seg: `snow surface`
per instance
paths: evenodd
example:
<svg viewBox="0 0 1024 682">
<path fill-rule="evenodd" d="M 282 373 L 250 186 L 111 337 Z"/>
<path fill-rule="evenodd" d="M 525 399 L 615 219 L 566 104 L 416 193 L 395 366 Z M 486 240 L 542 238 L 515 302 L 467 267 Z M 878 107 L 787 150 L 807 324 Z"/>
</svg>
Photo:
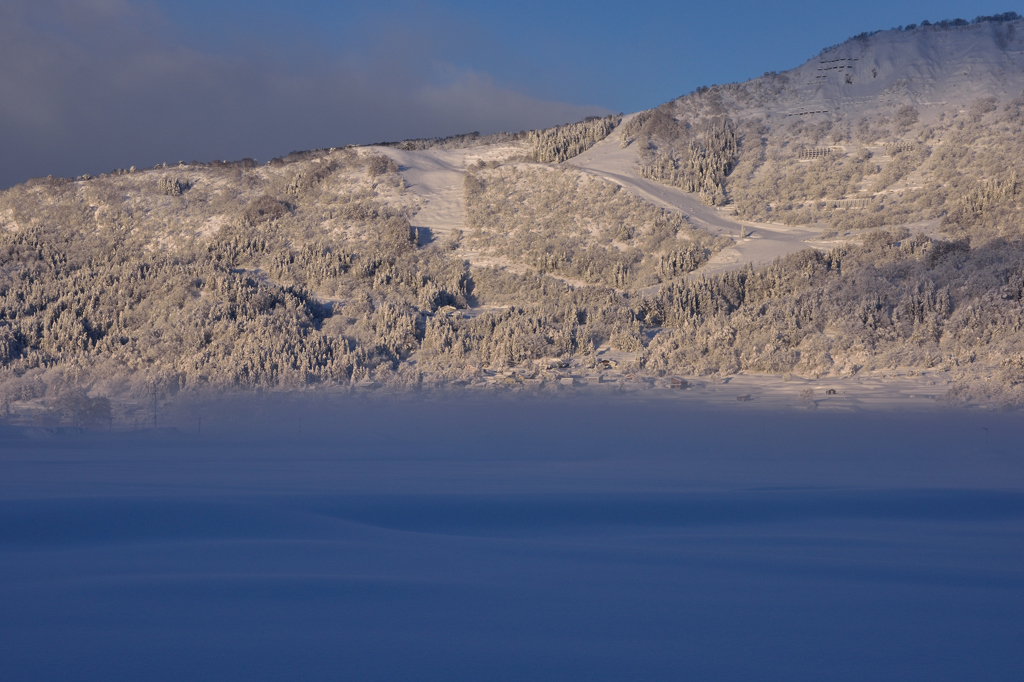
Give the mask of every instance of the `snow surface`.
<svg viewBox="0 0 1024 682">
<path fill-rule="evenodd" d="M 427 228 L 435 238 L 456 229 L 465 229 L 466 213 L 463 195 L 463 184 L 468 154 L 464 151 L 431 150 L 407 151 L 385 147 L 370 147 L 374 151 L 386 154 L 397 162 L 407 188 L 423 202 L 412 223 L 415 228 Z"/>
<path fill-rule="evenodd" d="M 996 96 L 1000 99 L 1018 97 L 1024 89 L 1024 20 L 1002 24 L 984 23 L 957 28 L 920 27 L 911 31 L 883 31 L 862 40 L 854 39 L 824 53 L 788 73 L 804 105 L 792 111 L 813 110 L 816 103 L 829 110 L 852 114 L 884 105 L 908 102 L 924 108 L 952 104 L 965 105 L 982 96 Z M 846 75 L 851 75 L 852 84 L 846 82 Z"/>
<path fill-rule="evenodd" d="M 203 406 L 202 432 L 96 433 L 3 427 L 0 463 L 0 680 L 566 680 L 678 679 L 903 680 L 1018 679 L 1024 626 L 1024 462 L 1019 449 L 1024 427 L 1014 415 L 953 413 L 859 416 L 698 411 L 663 402 L 521 401 L 332 403 L 319 399 Z"/>
<path fill-rule="evenodd" d="M 408 189 L 421 200 L 422 206 L 411 221 L 414 228 L 429 229 L 431 237 L 436 238 L 446 235 L 453 230 L 466 228 L 466 213 L 464 197 L 464 182 L 467 166 L 482 160 L 503 159 L 523 151 L 518 148 L 502 145 L 487 145 L 456 150 L 435 149 L 410 151 L 387 147 L 367 147 L 372 151 L 387 155 L 399 164 L 399 171 Z"/>
</svg>

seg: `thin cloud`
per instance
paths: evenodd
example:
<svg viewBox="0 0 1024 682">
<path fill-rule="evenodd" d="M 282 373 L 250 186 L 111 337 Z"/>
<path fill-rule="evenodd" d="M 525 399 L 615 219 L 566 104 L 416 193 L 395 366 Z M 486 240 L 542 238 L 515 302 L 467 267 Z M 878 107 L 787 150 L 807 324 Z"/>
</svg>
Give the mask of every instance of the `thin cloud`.
<svg viewBox="0 0 1024 682">
<path fill-rule="evenodd" d="M 96 173 L 130 165 L 144 166 L 166 161 L 253 157 L 265 159 L 297 149 L 474 131 L 520 130 L 576 120 L 604 109 L 535 99 L 502 86 L 486 74 L 460 70 L 422 53 L 406 54 L 390 49 L 386 58 L 332 59 L 307 52 L 305 62 L 283 57 L 288 45 L 263 45 L 246 55 L 223 55 L 190 48 L 155 11 L 121 0 L 14 0 L 0 5 L 0 186 L 8 186 L 37 175 Z"/>
</svg>

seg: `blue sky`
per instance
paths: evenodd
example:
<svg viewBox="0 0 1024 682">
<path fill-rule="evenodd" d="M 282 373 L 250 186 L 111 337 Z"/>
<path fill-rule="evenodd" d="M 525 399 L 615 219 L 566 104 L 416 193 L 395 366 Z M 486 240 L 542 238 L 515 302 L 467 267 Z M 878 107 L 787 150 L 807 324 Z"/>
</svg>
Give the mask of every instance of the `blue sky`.
<svg viewBox="0 0 1024 682">
<path fill-rule="evenodd" d="M 506 85 L 541 98 L 598 105 L 622 111 L 648 108 L 700 85 L 748 79 L 767 70 L 783 70 L 795 67 L 825 47 L 857 33 L 914 22 L 997 13 L 1014 9 L 1001 2 L 880 2 L 837 3 L 729 1 L 719 2 L 547 2 L 532 0 L 514 3 L 444 2 L 389 2 L 377 4 L 304 0 L 286 3 L 263 0 L 252 2 L 186 0 L 165 4 L 172 21 L 203 48 L 243 51 L 257 44 L 298 45 L 334 58 L 370 58 L 393 49 L 404 55 L 420 53 L 424 59 L 488 73 Z"/>
<path fill-rule="evenodd" d="M 0 187 L 44 174 L 71 175 L 178 160 L 253 157 L 263 160 L 297 149 L 473 131 L 516 130 L 565 122 L 592 113 L 646 109 L 706 84 L 744 80 L 767 71 L 794 68 L 824 47 L 861 32 L 915 22 L 1019 10 L 997 2 L 861 2 L 857 3 L 751 2 L 562 2 L 472 3 L 463 1 L 358 3 L 299 0 L 285 3 L 266 0 L 0 0 Z"/>
</svg>

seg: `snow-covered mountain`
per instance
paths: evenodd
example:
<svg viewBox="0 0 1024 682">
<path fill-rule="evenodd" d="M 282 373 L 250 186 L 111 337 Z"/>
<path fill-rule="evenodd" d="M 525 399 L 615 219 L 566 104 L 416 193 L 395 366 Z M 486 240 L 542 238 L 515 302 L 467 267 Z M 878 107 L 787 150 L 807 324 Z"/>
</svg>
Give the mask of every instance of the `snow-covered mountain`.
<svg viewBox="0 0 1024 682">
<path fill-rule="evenodd" d="M 535 131 L 314 150 L 271 161 L 165 165 L 72 179 L 41 178 L 0 193 L 0 405 L 15 414 L 42 413 L 80 421 L 108 411 L 98 398 L 127 396 L 123 415 L 189 390 L 473 386 L 497 390 L 610 384 L 624 390 L 742 374 L 783 402 L 793 397 L 792 383 L 771 383 L 770 375 L 850 381 L 870 378 L 891 388 L 893 372 L 935 388 L 913 394 L 1024 405 L 1024 186 L 1024 21 L 1005 16 L 982 21 L 911 27 L 855 37 L 790 71 L 702 89 L 651 110 Z"/>
<path fill-rule="evenodd" d="M 859 36 L 824 51 L 817 57 L 786 73 L 791 81 L 777 100 L 765 109 L 774 113 L 818 109 L 848 115 L 872 110 L 878 106 L 910 104 L 925 109 L 955 105 L 965 106 L 980 97 L 995 96 L 1002 100 L 1018 97 L 1024 88 L 1024 21 L 988 21 L 959 26 L 917 26 Z"/>
</svg>

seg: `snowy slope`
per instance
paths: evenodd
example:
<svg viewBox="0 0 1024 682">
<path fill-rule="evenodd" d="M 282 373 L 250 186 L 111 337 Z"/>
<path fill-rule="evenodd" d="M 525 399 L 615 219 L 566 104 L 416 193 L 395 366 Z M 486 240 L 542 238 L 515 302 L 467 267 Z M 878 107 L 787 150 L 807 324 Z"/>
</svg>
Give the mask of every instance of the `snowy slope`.
<svg viewBox="0 0 1024 682">
<path fill-rule="evenodd" d="M 851 39 L 789 71 L 760 77 L 739 86 L 722 88 L 723 102 L 733 117 L 765 116 L 769 121 L 830 118 L 848 120 L 867 113 L 891 113 L 902 105 L 914 105 L 924 120 L 933 119 L 940 110 L 962 109 L 980 97 L 994 96 L 1003 102 L 1024 92 L 1024 20 L 999 23 L 991 22 L 955 27 L 924 26 L 908 30 L 890 30 Z M 833 244 L 819 240 L 821 229 L 739 221 L 730 211 L 703 205 L 697 195 L 641 177 L 637 170 L 637 144 L 621 147 L 618 129 L 590 149 L 564 163 L 609 181 L 653 204 L 685 214 L 696 225 L 717 234 L 738 238 L 736 245 L 718 255 L 700 271 L 705 274 L 740 267 L 748 263 L 760 264 L 811 246 L 830 248 Z M 525 151 L 508 145 L 485 145 L 463 149 L 406 151 L 393 148 L 375 148 L 398 162 L 407 186 L 422 205 L 412 223 L 435 238 L 466 227 L 462 182 L 468 165 L 482 159 L 500 161 Z M 471 262 L 478 263 L 478 254 L 464 254 Z M 636 115 L 632 114 L 623 118 L 624 126 Z"/>
<path fill-rule="evenodd" d="M 1014 97 L 1024 90 L 1024 22 L 985 23 L 953 28 L 918 27 L 909 31 L 891 30 L 849 40 L 785 74 L 791 81 L 781 100 L 767 108 L 787 113 L 820 110 L 847 113 L 869 109 L 880 104 L 912 104 L 919 107 L 965 104 L 981 96 Z"/>
</svg>

